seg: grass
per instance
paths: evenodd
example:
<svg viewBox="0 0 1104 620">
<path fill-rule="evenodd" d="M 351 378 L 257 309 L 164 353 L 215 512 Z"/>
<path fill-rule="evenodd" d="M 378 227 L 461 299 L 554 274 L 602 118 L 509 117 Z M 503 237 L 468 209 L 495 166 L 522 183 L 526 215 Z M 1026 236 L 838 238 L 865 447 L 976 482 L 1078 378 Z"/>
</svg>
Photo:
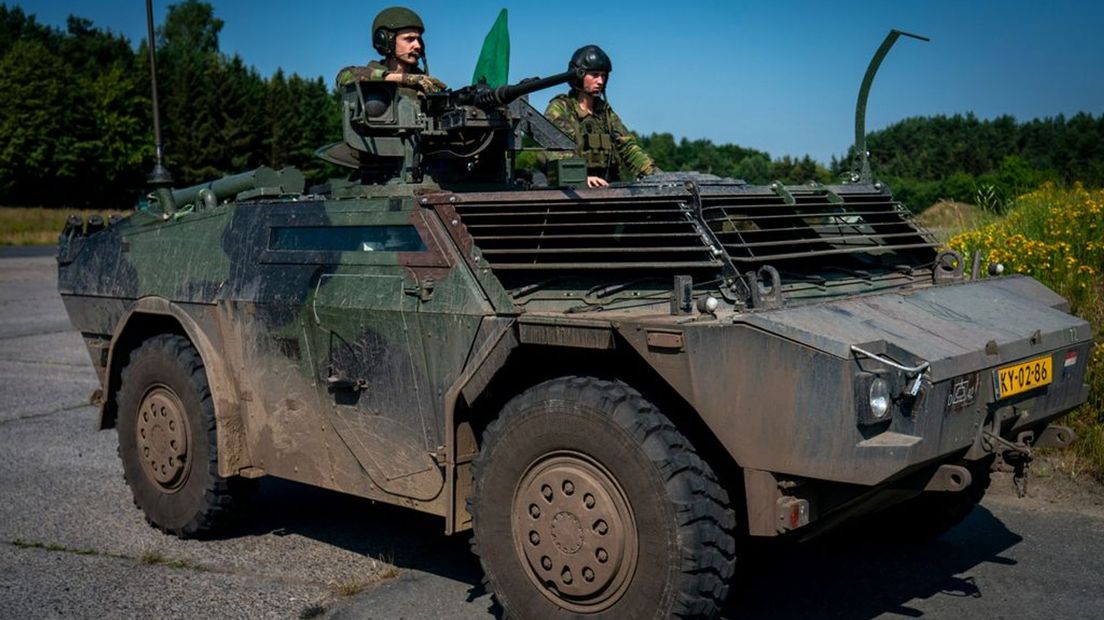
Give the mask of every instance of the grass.
<svg viewBox="0 0 1104 620">
<path fill-rule="evenodd" d="M 1074 477 L 1089 476 L 1104 483 L 1104 190 L 1088 190 L 1078 185 L 1069 190 L 1047 185 L 1040 189 L 1017 198 L 1004 218 L 955 235 L 947 242 L 950 247 L 962 253 L 970 265 L 973 253 L 980 253 L 984 263 L 999 262 L 1011 273 L 1027 274 L 1039 280 L 1068 300 L 1074 313 L 1091 323 L 1096 341 L 1091 353 L 1086 378 L 1090 390 L 1088 402 L 1066 418 L 1079 437 L 1072 448 L 1059 456 L 1061 467 Z"/>
<path fill-rule="evenodd" d="M 23 549 L 35 549 L 56 552 L 68 553 L 78 555 L 97 556 L 131 560 L 136 559 L 140 564 L 154 566 L 162 566 L 171 568 L 192 570 L 204 572 L 213 570 L 206 566 L 185 560 L 172 558 L 157 549 L 146 550 L 137 559 L 125 555 L 89 549 L 75 548 L 56 543 L 50 543 L 20 539 L 16 539 L 9 542 L 14 546 Z"/>
<path fill-rule="evenodd" d="M 29 549 L 37 549 L 49 551 L 72 553 L 79 555 L 99 555 L 97 551 L 89 549 L 73 549 L 57 543 L 46 543 L 35 541 L 29 541 L 21 539 L 11 541 L 12 545 L 18 548 Z"/>
<path fill-rule="evenodd" d="M 384 564 L 378 570 L 363 578 L 351 578 L 331 583 L 331 588 L 336 594 L 346 597 L 353 596 L 362 592 L 374 584 L 397 577 L 402 573 L 401 569 L 389 564 Z"/>
<path fill-rule="evenodd" d="M 935 204 L 915 217 L 916 221 L 932 232 L 940 242 L 946 242 L 954 235 L 961 231 L 977 228 L 992 222 L 995 218 L 991 212 L 971 204 L 951 201 L 940 201 Z"/>
<path fill-rule="evenodd" d="M 389 553 L 386 557 L 372 562 L 372 571 L 368 576 L 351 578 L 331 583 L 331 589 L 340 596 L 353 596 L 362 592 L 370 586 L 377 583 L 397 577 L 403 573 L 401 569 L 394 565 L 394 555 Z"/>
<path fill-rule="evenodd" d="M 69 215 L 76 214 L 86 220 L 90 215 L 101 215 L 106 221 L 112 214 L 122 214 L 117 211 L 76 210 L 37 208 L 0 207 L 0 246 L 52 245 L 57 243 L 57 239 Z"/>
<path fill-rule="evenodd" d="M 34 549 L 55 552 L 67 553 L 76 555 L 109 557 L 119 559 L 128 559 L 126 556 L 100 551 L 94 549 L 78 548 L 68 547 L 64 545 L 56 543 L 46 543 L 38 541 L 32 541 L 21 539 L 10 540 L 10 544 L 21 549 Z"/>
<path fill-rule="evenodd" d="M 349 579 L 347 580 L 335 582 L 332 586 L 335 593 L 346 597 L 358 594 L 365 590 L 373 582 L 363 579 Z"/>
</svg>

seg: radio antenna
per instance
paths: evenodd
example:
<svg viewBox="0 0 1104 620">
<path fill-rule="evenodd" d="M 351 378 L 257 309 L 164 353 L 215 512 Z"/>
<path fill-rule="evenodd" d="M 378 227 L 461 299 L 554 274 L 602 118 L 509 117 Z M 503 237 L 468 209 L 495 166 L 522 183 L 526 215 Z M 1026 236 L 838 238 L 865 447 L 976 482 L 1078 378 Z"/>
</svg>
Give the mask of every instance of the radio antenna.
<svg viewBox="0 0 1104 620">
<path fill-rule="evenodd" d="M 860 87 L 855 114 L 855 147 L 856 153 L 850 182 L 873 183 L 873 177 L 867 149 L 865 125 L 866 108 L 869 92 L 875 76 L 883 60 L 899 37 L 903 36 L 926 42 L 931 41 L 928 37 L 894 29 L 887 35 L 871 60 Z"/>
<path fill-rule="evenodd" d="M 153 122 L 156 162 L 154 169 L 147 177 L 148 183 L 155 188 L 167 188 L 173 183 L 173 176 L 163 164 L 163 152 L 160 122 L 155 49 L 156 44 L 154 34 L 152 0 L 146 0 L 147 24 L 149 59 L 151 78 Z"/>
</svg>

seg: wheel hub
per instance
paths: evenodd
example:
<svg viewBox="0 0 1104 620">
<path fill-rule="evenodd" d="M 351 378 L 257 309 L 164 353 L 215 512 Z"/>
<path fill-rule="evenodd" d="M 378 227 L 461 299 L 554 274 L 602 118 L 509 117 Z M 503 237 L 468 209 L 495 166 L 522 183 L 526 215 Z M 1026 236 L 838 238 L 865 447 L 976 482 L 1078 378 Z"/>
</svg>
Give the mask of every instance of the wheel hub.
<svg viewBox="0 0 1104 620">
<path fill-rule="evenodd" d="M 593 613 L 609 608 L 625 593 L 635 571 L 639 540 L 631 507 L 620 485 L 604 467 L 589 456 L 573 452 L 558 452 L 537 460 L 524 474 L 515 492 L 513 534 L 515 547 L 528 570 L 529 577 L 544 595 L 563 608 L 582 613 Z"/>
<path fill-rule="evenodd" d="M 553 544 L 562 554 L 574 554 L 581 548 L 584 542 L 584 533 L 578 517 L 567 511 L 558 513 L 552 520 L 551 527 L 551 536 Z"/>
<path fill-rule="evenodd" d="M 167 387 L 157 386 L 148 391 L 139 406 L 136 430 L 137 447 L 144 470 L 151 479 L 166 490 L 174 490 L 180 487 L 186 479 L 189 436 L 185 410 L 177 395 Z"/>
</svg>

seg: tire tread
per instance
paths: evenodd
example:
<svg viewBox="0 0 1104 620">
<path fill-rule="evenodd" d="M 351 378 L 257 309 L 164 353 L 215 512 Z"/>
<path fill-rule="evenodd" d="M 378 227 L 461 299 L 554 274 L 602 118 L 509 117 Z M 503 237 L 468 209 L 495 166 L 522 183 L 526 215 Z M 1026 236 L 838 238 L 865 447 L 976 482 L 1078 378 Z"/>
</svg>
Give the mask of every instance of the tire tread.
<svg viewBox="0 0 1104 620">
<path fill-rule="evenodd" d="M 736 520 L 728 494 L 709 465 L 699 456 L 690 442 L 671 421 L 637 391 L 625 383 L 583 376 L 570 376 L 551 380 L 538 385 L 515 397 L 485 429 L 482 448 L 473 463 L 474 488 L 467 506 L 475 523 L 479 520 L 479 502 L 473 501 L 481 492 L 481 475 L 494 453 L 494 448 L 504 428 L 532 406 L 542 401 L 572 398 L 590 404 L 594 409 L 605 413 L 635 440 L 660 474 L 674 507 L 679 529 L 680 553 L 682 558 L 681 577 L 676 587 L 672 615 L 681 618 L 712 618 L 718 614 L 727 596 L 736 561 L 734 532 Z M 484 562 L 484 585 L 494 594 L 494 585 Z M 478 535 L 472 537 L 472 550 L 483 562 Z M 508 603 L 496 598 L 508 613 Z"/>
<path fill-rule="evenodd" d="M 208 453 L 207 471 L 210 481 L 203 493 L 201 505 L 192 519 L 181 527 L 167 527 L 152 520 L 135 495 L 134 500 L 135 506 L 142 510 L 148 523 L 162 532 L 182 538 L 197 538 L 213 533 L 232 520 L 239 505 L 244 485 L 241 480 L 222 478 L 218 472 L 217 431 L 213 402 L 203 362 L 193 345 L 183 336 L 172 334 L 159 334 L 146 340 L 131 353 L 129 361 L 122 370 L 120 388 L 116 401 L 121 403 L 140 398 L 138 394 L 131 395 L 128 391 L 135 388 L 134 381 L 129 379 L 141 363 L 144 356 L 164 350 L 182 368 L 188 372 L 190 382 L 198 397 L 201 406 L 199 431 L 207 443 Z M 124 467 L 124 480 L 133 487 L 127 476 Z M 119 452 L 120 458 L 124 458 L 120 445 Z"/>
</svg>

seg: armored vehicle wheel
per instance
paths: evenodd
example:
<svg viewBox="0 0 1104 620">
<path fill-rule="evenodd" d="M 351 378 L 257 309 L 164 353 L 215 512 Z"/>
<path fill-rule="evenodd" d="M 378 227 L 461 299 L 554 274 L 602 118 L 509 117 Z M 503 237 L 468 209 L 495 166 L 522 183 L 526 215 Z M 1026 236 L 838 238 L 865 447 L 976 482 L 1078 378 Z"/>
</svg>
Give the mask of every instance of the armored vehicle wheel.
<svg viewBox="0 0 1104 620">
<path fill-rule="evenodd" d="M 150 338 L 134 351 L 122 372 L 120 389 L 117 396 L 119 449 L 126 481 L 131 488 L 136 506 L 142 510 L 151 524 L 164 532 L 185 538 L 209 532 L 226 520 L 235 504 L 235 499 L 246 491 L 244 480 L 221 478 L 218 474 L 214 409 L 203 364 L 195 348 L 182 336 L 164 334 Z"/>
<path fill-rule="evenodd" d="M 991 482 L 991 459 L 985 459 L 969 466 L 972 479 L 971 485 L 962 491 L 954 492 L 933 491 L 927 492 L 888 509 L 877 517 L 880 524 L 891 531 L 900 540 L 923 542 L 939 536 L 952 529 L 964 520 L 981 501 Z"/>
<path fill-rule="evenodd" d="M 470 507 L 473 518 L 475 552 L 479 555 L 489 587 L 510 618 L 549 618 L 565 613 L 600 618 L 714 617 L 725 599 L 735 566 L 734 515 L 728 496 L 709 467 L 667 417 L 626 384 L 583 377 L 552 379 L 513 398 L 485 432 L 482 448 L 474 463 L 475 487 Z"/>
</svg>

